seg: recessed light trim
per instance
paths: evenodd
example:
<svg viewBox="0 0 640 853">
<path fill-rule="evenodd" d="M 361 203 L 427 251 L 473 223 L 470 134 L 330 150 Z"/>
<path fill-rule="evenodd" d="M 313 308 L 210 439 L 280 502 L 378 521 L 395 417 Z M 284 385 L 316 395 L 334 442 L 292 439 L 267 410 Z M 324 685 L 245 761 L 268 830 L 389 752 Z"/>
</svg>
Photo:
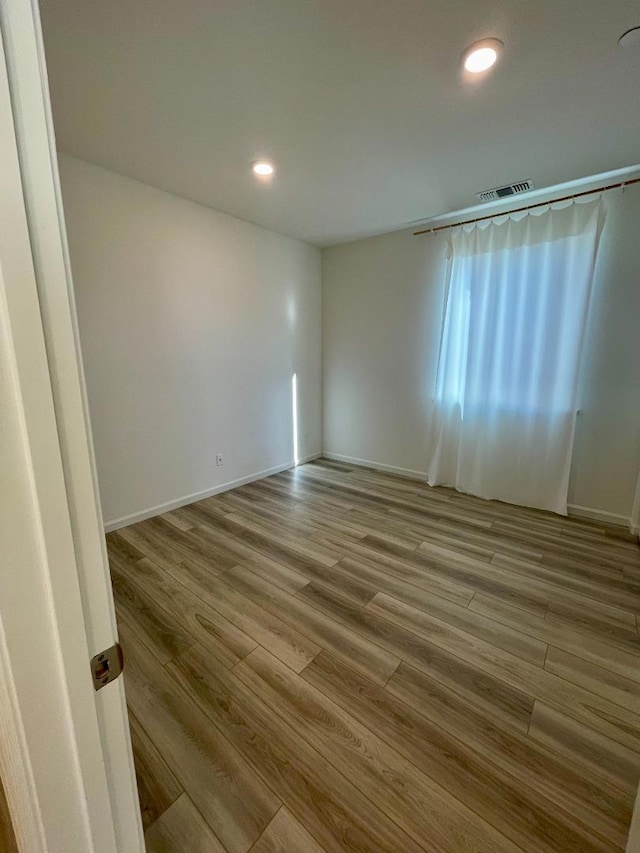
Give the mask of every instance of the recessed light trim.
<svg viewBox="0 0 640 853">
<path fill-rule="evenodd" d="M 623 33 L 619 39 L 619 44 L 624 47 L 630 47 L 640 45 L 640 26 L 635 26 Z"/>
<path fill-rule="evenodd" d="M 251 165 L 252 172 L 259 177 L 269 177 L 273 175 L 275 171 L 274 165 L 269 160 L 256 160 Z"/>
<path fill-rule="evenodd" d="M 473 74 L 485 72 L 495 64 L 500 54 L 503 47 L 503 43 L 497 39 L 490 38 L 479 41 L 473 44 L 463 53 L 462 60 L 465 70 Z"/>
</svg>

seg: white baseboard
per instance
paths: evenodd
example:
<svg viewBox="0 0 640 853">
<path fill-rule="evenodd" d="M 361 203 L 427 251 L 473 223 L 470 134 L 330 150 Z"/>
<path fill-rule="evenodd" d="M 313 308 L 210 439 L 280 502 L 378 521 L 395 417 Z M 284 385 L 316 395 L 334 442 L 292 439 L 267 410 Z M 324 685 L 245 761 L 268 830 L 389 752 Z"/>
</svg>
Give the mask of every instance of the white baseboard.
<svg viewBox="0 0 640 853">
<path fill-rule="evenodd" d="M 322 455 L 326 458 L 333 460 L 395 474 L 401 476 L 427 482 L 427 472 L 402 468 L 372 461 L 343 455 L 325 451 Z M 568 509 L 568 515 L 574 516 L 628 528 L 630 524 L 630 519 L 622 515 L 594 508 L 569 504 Z"/>
<path fill-rule="evenodd" d="M 231 481 L 216 486 L 206 490 L 179 498 L 105 523 L 104 528 L 107 533 L 203 499 L 247 484 L 295 467 L 290 461 L 283 464 Z M 410 479 L 427 482 L 427 472 L 390 465 L 373 461 L 325 451 L 321 453 L 314 453 L 298 461 L 300 465 L 321 457 L 400 476 Z M 629 528 L 630 519 L 622 515 L 594 508 L 571 504 L 567 507 L 569 515 Z"/>
<path fill-rule="evenodd" d="M 568 515 L 574 516 L 619 526 L 630 527 L 630 518 L 620 514 L 617 514 L 606 511 L 584 506 L 568 504 Z"/>
<path fill-rule="evenodd" d="M 392 473 L 404 477 L 426 482 L 428 474 L 424 471 L 420 471 L 398 467 L 363 459 L 333 453 L 324 451 L 322 456 L 328 459 L 338 461 L 388 473 Z"/>
<path fill-rule="evenodd" d="M 104 523 L 105 534 L 116 530 L 209 497 L 267 477 L 295 467 L 291 461 L 232 481 L 224 483 L 197 493 L 192 494 L 125 516 Z M 303 464 L 318 458 L 323 454 L 317 452 L 299 460 L 298 464 Z"/>
</svg>

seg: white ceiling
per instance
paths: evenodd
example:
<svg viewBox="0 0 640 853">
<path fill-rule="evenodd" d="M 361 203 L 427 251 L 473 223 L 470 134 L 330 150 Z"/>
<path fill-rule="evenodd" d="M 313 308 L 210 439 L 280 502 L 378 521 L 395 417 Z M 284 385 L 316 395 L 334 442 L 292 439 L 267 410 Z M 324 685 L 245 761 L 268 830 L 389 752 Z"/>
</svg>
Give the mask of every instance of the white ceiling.
<svg viewBox="0 0 640 853">
<path fill-rule="evenodd" d="M 640 23 L 640 1 L 616 0 L 40 0 L 58 146 L 60 150 L 249 221 L 322 246 L 401 227 L 404 223 L 475 204 L 475 191 L 528 177 L 539 188 L 640 162 L 640 49 L 619 48 L 617 40 L 624 30 Z M 492 35 L 506 44 L 501 62 L 481 79 L 463 80 L 458 57 L 468 43 Z M 249 163 L 262 155 L 273 159 L 279 172 L 269 186 L 260 184 L 250 175 Z"/>
</svg>

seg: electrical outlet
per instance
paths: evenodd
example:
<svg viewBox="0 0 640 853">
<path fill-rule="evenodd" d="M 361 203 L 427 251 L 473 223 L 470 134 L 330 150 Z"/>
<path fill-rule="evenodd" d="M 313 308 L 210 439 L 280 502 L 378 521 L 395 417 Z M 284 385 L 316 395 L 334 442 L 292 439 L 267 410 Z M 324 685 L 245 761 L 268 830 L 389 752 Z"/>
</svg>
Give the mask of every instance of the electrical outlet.
<svg viewBox="0 0 640 853">
<path fill-rule="evenodd" d="M 216 456 L 216 466 L 221 467 L 219 466 L 223 466 L 223 454 L 221 453 L 217 453 Z"/>
</svg>

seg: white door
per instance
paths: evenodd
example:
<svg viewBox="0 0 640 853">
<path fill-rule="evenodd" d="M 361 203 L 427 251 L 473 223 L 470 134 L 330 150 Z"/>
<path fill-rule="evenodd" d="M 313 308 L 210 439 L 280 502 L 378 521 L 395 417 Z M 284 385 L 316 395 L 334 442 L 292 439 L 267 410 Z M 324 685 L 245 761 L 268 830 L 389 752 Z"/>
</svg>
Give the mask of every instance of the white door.
<svg viewBox="0 0 640 853">
<path fill-rule="evenodd" d="M 117 640 L 80 356 L 37 5 L 25 0 L 2 0 L 0 7 L 0 176 L 0 664 L 0 770 L 22 851 L 58 853 L 134 853 L 144 850 L 122 677 L 95 691 L 88 661 Z"/>
</svg>

